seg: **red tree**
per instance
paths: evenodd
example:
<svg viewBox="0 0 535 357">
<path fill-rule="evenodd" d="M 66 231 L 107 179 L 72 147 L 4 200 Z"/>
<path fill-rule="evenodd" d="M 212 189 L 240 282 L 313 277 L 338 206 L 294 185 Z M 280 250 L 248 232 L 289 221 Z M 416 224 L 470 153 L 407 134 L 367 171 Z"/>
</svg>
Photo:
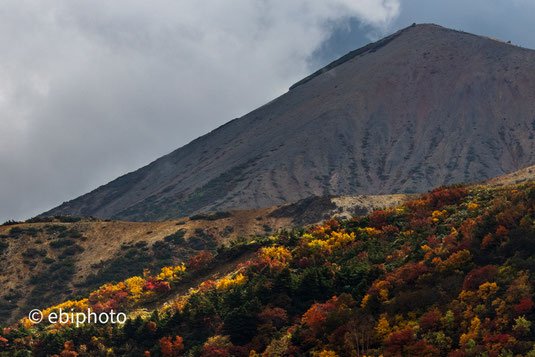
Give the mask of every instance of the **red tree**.
<svg viewBox="0 0 535 357">
<path fill-rule="evenodd" d="M 164 337 L 159 340 L 159 344 L 161 352 L 164 357 L 175 357 L 180 356 L 184 348 L 183 339 L 179 336 L 175 336 L 174 341 L 171 336 L 167 336 L 169 337 Z"/>
<path fill-rule="evenodd" d="M 490 282 L 494 280 L 496 276 L 497 272 L 497 268 L 493 265 L 488 265 L 481 268 L 472 270 L 465 278 L 463 284 L 463 290 L 474 290 L 478 288 L 482 284 L 486 282 Z"/>
<path fill-rule="evenodd" d="M 194 270 L 199 270 L 206 267 L 208 264 L 213 258 L 213 254 L 209 252 L 205 251 L 204 251 L 202 252 L 201 252 L 195 256 L 189 259 L 186 265 L 186 268 L 189 272 L 189 270 L 196 271 Z"/>
<path fill-rule="evenodd" d="M 531 311 L 534 305 L 534 303 L 531 298 L 527 298 L 523 299 L 520 299 L 518 304 L 513 307 L 515 311 L 518 315 L 522 315 L 526 314 Z"/>
<path fill-rule="evenodd" d="M 436 310 L 434 310 L 427 313 L 421 318 L 419 326 L 424 332 L 429 331 L 434 331 L 440 328 L 442 315 L 441 315 L 440 311 Z"/>
</svg>

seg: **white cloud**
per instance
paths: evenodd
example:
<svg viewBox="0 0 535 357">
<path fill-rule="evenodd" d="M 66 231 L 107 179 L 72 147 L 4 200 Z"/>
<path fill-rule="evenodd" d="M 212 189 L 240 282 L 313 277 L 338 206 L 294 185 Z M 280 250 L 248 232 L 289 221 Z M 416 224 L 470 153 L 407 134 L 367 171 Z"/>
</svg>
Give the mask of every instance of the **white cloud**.
<svg viewBox="0 0 535 357">
<path fill-rule="evenodd" d="M 383 33 L 399 11 L 399 0 L 340 0 L 308 1 L 304 0 L 160 1 L 133 0 L 123 1 L 91 0 L 7 0 L 0 3 L 0 189 L 0 219 L 28 217 L 85 192 L 178 147 L 233 118 L 242 115 L 285 91 L 288 86 L 308 73 L 307 59 L 330 35 L 333 30 L 352 18 Z"/>
</svg>

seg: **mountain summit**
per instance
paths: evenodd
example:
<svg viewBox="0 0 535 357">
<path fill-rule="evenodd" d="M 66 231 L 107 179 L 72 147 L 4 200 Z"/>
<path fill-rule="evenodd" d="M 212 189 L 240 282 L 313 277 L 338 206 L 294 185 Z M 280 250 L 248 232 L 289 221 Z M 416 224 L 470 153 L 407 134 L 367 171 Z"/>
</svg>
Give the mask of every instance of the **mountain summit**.
<svg viewBox="0 0 535 357">
<path fill-rule="evenodd" d="M 348 54 L 294 85 L 287 93 L 244 116 L 230 122 L 140 169 L 49 211 L 45 215 L 64 214 L 140 221 L 169 219 L 206 211 L 271 206 L 315 195 L 336 194 L 372 194 L 420 192 L 439 185 L 495 177 L 535 163 L 535 51 L 521 48 L 492 39 L 427 24 L 412 26 Z"/>
</svg>

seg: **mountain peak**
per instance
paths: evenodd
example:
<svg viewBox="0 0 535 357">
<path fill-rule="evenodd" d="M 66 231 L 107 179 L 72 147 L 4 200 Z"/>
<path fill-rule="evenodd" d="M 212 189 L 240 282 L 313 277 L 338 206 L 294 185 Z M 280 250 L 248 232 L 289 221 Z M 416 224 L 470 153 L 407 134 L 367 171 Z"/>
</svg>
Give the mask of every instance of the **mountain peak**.
<svg viewBox="0 0 535 357">
<path fill-rule="evenodd" d="M 406 35 L 414 40 L 409 43 L 416 47 L 418 41 L 431 40 L 439 40 L 448 34 L 456 36 L 468 36 L 481 39 L 495 41 L 504 44 L 506 44 L 498 40 L 457 30 L 446 28 L 436 24 L 430 23 L 417 24 L 413 24 L 375 42 L 370 43 L 358 49 L 349 52 L 345 55 L 323 67 L 315 72 L 292 85 L 288 90 L 291 90 L 332 69 L 340 65 L 357 57 L 372 53 L 387 45 L 395 39 L 402 38 Z"/>
</svg>

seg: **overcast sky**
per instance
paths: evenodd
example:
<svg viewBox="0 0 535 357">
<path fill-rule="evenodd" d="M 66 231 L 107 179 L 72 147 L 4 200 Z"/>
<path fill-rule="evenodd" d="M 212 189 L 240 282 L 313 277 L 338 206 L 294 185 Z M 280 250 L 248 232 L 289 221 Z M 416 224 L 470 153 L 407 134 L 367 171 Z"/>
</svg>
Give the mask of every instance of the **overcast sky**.
<svg viewBox="0 0 535 357">
<path fill-rule="evenodd" d="M 136 169 L 284 93 L 290 85 L 315 70 L 349 51 L 413 23 L 433 22 L 444 26 L 497 38 L 535 49 L 534 0 L 314 0 L 222 0 L 218 1 L 134 0 L 1 0 L 0 5 L 0 220 L 28 218 L 89 191 L 123 174 Z"/>
</svg>

